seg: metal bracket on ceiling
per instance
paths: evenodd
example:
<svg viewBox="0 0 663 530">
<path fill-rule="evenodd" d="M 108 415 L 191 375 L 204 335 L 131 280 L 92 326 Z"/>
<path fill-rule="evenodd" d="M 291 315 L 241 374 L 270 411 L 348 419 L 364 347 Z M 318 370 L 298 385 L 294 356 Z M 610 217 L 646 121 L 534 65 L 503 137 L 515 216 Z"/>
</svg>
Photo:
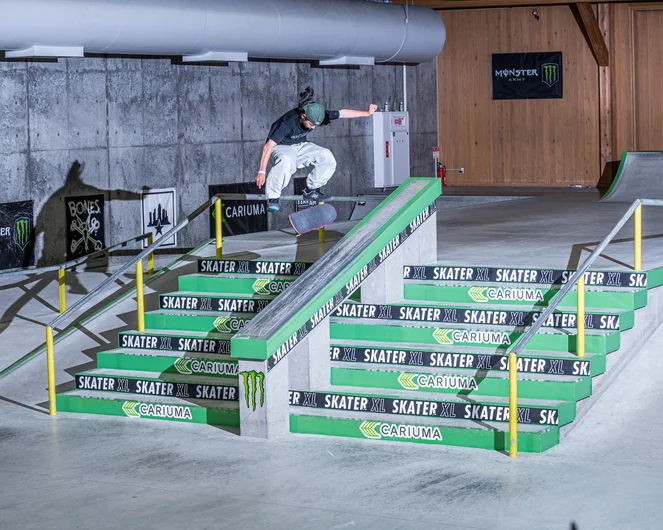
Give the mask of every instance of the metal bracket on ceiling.
<svg viewBox="0 0 663 530">
<path fill-rule="evenodd" d="M 224 62 L 248 62 L 248 52 L 225 52 L 211 51 L 202 54 L 194 55 L 187 55 L 182 57 L 182 63 Z"/>
<path fill-rule="evenodd" d="M 49 58 L 84 57 L 84 48 L 81 46 L 59 46 L 36 45 L 20 50 L 9 50 L 5 52 L 5 58 L 9 59 L 20 58 Z"/>
<path fill-rule="evenodd" d="M 331 59 L 322 60 L 318 61 L 320 66 L 336 66 L 340 65 L 369 66 L 373 66 L 375 63 L 375 57 L 347 56 L 342 56 Z"/>
</svg>

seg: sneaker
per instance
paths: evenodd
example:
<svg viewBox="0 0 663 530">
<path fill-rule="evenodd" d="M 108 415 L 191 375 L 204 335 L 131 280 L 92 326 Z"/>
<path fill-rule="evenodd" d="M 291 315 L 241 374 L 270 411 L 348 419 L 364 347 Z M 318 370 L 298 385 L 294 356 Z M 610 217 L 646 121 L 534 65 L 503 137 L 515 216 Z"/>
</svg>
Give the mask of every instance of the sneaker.
<svg viewBox="0 0 663 530">
<path fill-rule="evenodd" d="M 325 202 L 330 200 L 334 197 L 323 194 L 320 189 L 310 189 L 307 187 L 302 191 L 303 198 L 309 200 L 313 200 L 317 202 Z"/>
<path fill-rule="evenodd" d="M 268 205 L 267 210 L 270 212 L 276 212 L 280 211 L 280 202 L 278 198 L 274 198 L 276 199 L 268 199 Z"/>
</svg>

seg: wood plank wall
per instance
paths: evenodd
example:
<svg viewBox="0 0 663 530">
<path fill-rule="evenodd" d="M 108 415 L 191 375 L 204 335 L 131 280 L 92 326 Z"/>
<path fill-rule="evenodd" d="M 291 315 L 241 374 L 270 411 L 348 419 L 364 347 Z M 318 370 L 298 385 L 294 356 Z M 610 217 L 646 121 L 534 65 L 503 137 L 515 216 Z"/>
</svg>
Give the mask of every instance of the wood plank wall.
<svg viewBox="0 0 663 530">
<path fill-rule="evenodd" d="M 449 168 L 465 167 L 465 175 L 448 171 L 448 185 L 565 186 L 571 184 L 596 185 L 600 177 L 599 70 L 586 42 L 568 6 L 538 7 L 540 21 L 534 19 L 531 8 L 452 11 L 441 12 L 447 31 L 447 42 L 438 59 L 438 123 L 441 161 Z M 491 96 L 490 53 L 563 51 L 564 98 L 557 100 L 520 100 L 492 101 Z"/>
</svg>

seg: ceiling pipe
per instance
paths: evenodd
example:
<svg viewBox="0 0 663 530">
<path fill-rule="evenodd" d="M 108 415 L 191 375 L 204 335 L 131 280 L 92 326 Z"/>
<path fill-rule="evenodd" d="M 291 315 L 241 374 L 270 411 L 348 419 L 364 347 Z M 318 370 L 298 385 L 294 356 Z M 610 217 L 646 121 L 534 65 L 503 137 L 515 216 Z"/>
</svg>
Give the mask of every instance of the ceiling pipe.
<svg viewBox="0 0 663 530">
<path fill-rule="evenodd" d="M 120 54 L 182 56 L 185 61 L 229 61 L 255 59 L 305 60 L 331 64 L 373 64 L 383 62 L 418 63 L 434 59 L 442 50 L 446 36 L 445 24 L 434 10 L 424 7 L 356 0 L 132 0 L 128 2 L 113 0 L 1 0 L 0 5 L 0 49 L 12 57 L 35 56 L 35 49 L 54 56 L 79 56 L 82 52 L 90 54 Z"/>
</svg>

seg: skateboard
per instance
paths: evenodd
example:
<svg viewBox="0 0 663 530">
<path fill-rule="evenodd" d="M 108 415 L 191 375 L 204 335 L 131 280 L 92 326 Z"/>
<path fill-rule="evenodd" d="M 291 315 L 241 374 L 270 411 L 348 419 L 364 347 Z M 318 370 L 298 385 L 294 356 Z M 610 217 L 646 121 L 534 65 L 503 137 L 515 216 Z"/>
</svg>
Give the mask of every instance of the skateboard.
<svg viewBox="0 0 663 530">
<path fill-rule="evenodd" d="M 337 216 L 337 211 L 331 204 L 321 204 L 307 209 L 292 213 L 288 217 L 296 233 L 299 235 L 324 227 L 334 222 Z"/>
</svg>

